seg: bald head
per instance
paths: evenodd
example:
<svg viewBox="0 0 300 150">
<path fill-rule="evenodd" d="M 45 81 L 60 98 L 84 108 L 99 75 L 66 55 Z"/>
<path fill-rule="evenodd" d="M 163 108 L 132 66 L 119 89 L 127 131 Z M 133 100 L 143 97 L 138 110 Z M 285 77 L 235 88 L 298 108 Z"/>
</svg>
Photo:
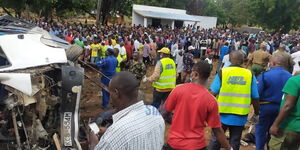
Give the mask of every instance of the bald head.
<svg viewBox="0 0 300 150">
<path fill-rule="evenodd" d="M 238 51 L 234 50 L 236 51 L 232 51 L 229 55 L 230 62 L 234 65 L 242 65 L 244 61 L 244 54 L 242 52 Z"/>
<path fill-rule="evenodd" d="M 118 94 L 119 94 L 121 98 L 128 99 L 129 101 L 136 100 L 138 96 L 138 92 L 139 84 L 136 78 L 132 73 L 123 71 L 118 73 L 112 78 L 112 79 L 109 86 L 109 89 L 113 91 L 114 89 L 118 90 Z"/>
<path fill-rule="evenodd" d="M 283 53 L 274 53 L 271 58 L 270 61 L 271 67 L 277 67 L 281 66 L 281 67 L 285 66 L 286 62 L 287 62 L 286 58 Z"/>
</svg>

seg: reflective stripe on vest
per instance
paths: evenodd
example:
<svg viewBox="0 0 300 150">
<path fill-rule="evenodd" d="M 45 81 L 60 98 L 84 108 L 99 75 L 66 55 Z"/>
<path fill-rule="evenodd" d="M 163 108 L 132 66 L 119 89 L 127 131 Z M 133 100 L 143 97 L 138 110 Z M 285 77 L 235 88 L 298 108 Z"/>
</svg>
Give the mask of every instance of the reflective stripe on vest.
<svg viewBox="0 0 300 150">
<path fill-rule="evenodd" d="M 251 96 L 252 72 L 251 74 L 250 70 L 239 67 L 228 67 L 222 69 L 222 84 L 218 98 L 219 110 L 220 113 L 224 113 L 242 115 L 246 115 L 250 112 Z"/>
<path fill-rule="evenodd" d="M 153 82 L 152 86 L 158 89 L 171 89 L 175 88 L 176 84 L 176 66 L 173 60 L 169 58 L 164 58 L 160 60 L 162 67 L 162 73 L 160 75 L 159 79 L 155 82 Z"/>
<path fill-rule="evenodd" d="M 176 75 L 171 76 L 161 77 L 158 79 L 165 79 L 176 78 Z"/>
</svg>

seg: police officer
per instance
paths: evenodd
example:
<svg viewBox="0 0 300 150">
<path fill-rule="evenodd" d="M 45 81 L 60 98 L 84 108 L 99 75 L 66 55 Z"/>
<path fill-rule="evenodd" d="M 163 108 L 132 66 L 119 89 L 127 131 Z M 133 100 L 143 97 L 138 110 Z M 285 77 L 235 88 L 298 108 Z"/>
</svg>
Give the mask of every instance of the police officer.
<svg viewBox="0 0 300 150">
<path fill-rule="evenodd" d="M 108 86 L 111 78 L 116 74 L 116 67 L 118 66 L 118 62 L 116 58 L 114 56 L 114 52 L 112 49 L 108 48 L 106 52 L 107 57 L 96 63 L 96 66 L 99 67 L 104 75 L 104 76 L 101 77 L 101 81 L 104 85 Z M 104 89 L 102 89 L 102 107 L 104 108 L 108 108 L 109 104 L 109 96 L 110 98 L 109 92 Z"/>
<path fill-rule="evenodd" d="M 255 114 L 258 115 L 259 113 L 259 107 L 258 98 L 259 98 L 255 76 L 251 72 L 250 70 L 240 67 L 243 63 L 243 56 L 242 52 L 238 51 L 232 51 L 229 56 L 230 61 L 232 65 L 228 67 L 222 69 L 215 78 L 210 88 L 214 96 L 219 95 L 218 100 L 219 109 L 222 126 L 225 132 L 229 128 L 230 136 L 230 144 L 234 150 L 239 150 L 241 137 L 244 126 L 247 121 L 247 116 L 250 110 L 250 104 L 253 104 Z M 220 145 L 217 141 L 215 136 L 213 134 L 212 140 L 209 146 L 209 150 L 220 150 Z"/>
<path fill-rule="evenodd" d="M 153 82 L 152 85 L 155 89 L 153 93 L 153 101 L 152 105 L 158 109 L 162 101 L 164 102 L 172 90 L 175 88 L 176 84 L 176 67 L 175 63 L 170 57 L 170 49 L 165 47 L 158 51 L 161 59 L 157 62 L 153 74 L 149 77 L 145 77 L 142 82 Z"/>
<path fill-rule="evenodd" d="M 259 122 L 256 126 L 255 134 L 256 144 L 256 150 L 263 150 L 266 143 L 268 146 L 268 141 L 270 140 L 270 136 L 268 132 L 275 119 L 278 114 L 283 93 L 282 90 L 284 86 L 287 81 L 292 75 L 287 71 L 286 71 L 284 67 L 287 62 L 282 53 L 276 53 L 272 55 L 270 61 L 271 69 L 268 71 L 258 76 L 258 88 L 260 99 L 260 111 Z"/>
</svg>

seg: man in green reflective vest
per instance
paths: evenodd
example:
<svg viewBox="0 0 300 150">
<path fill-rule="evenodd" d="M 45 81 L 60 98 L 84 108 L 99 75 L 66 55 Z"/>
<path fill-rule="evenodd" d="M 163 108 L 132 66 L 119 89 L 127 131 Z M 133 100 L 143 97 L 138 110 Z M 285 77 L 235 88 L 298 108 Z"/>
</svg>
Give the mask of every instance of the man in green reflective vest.
<svg viewBox="0 0 300 150">
<path fill-rule="evenodd" d="M 251 103 L 253 104 L 255 116 L 253 120 L 258 120 L 259 110 L 259 102 L 258 100 L 259 96 L 257 88 L 256 78 L 251 72 L 250 70 L 241 67 L 244 61 L 242 52 L 238 51 L 232 51 L 229 56 L 230 61 L 232 65 L 228 67 L 222 69 L 215 78 L 210 88 L 214 96 L 218 95 L 218 102 L 221 122 L 225 133 L 227 129 L 229 129 L 230 135 L 230 144 L 234 150 L 239 150 L 241 137 L 244 126 L 247 121 L 247 116 L 250 110 Z M 212 140 L 209 146 L 209 150 L 215 150 L 220 149 L 220 144 L 216 141 L 216 137 L 212 135 Z"/>
<path fill-rule="evenodd" d="M 175 63 L 170 57 L 170 49 L 165 47 L 158 51 L 161 59 L 157 62 L 153 74 L 149 77 L 145 77 L 142 82 L 148 82 L 146 81 L 152 82 L 152 86 L 155 88 L 153 94 L 153 101 L 152 105 L 157 108 L 159 108 L 160 104 L 166 100 L 171 91 L 175 88 L 176 84 L 176 67 Z"/>
</svg>

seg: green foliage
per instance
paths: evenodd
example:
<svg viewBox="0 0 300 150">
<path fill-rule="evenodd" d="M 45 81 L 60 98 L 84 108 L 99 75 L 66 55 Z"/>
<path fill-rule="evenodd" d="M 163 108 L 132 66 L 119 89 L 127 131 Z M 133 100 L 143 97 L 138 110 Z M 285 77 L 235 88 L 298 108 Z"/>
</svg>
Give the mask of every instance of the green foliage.
<svg viewBox="0 0 300 150">
<path fill-rule="evenodd" d="M 254 0 L 250 2 L 251 10 L 253 14 L 253 22 L 265 28 L 272 29 L 276 31 L 287 32 L 292 29 L 299 29 L 300 21 L 300 15 L 299 17 L 300 9 L 300 0 Z"/>
<path fill-rule="evenodd" d="M 182 9 L 186 9 L 188 14 L 194 15 L 217 16 L 219 24 L 248 25 L 257 25 L 267 29 L 278 31 L 286 32 L 292 29 L 299 29 L 300 23 L 300 0 L 102 0 L 101 14 L 102 22 L 105 23 L 108 17 L 115 17 L 117 14 L 130 16 L 132 12 L 132 5 L 137 4 Z M 0 6 L 6 11 L 9 9 L 14 11 L 17 17 L 21 17 L 23 10 L 29 10 L 34 13 L 47 18 L 54 14 L 59 17 L 63 17 L 66 15 L 76 16 L 80 14 L 88 13 L 94 16 L 91 12 L 96 10 L 97 0 L 0 0 Z"/>
</svg>

